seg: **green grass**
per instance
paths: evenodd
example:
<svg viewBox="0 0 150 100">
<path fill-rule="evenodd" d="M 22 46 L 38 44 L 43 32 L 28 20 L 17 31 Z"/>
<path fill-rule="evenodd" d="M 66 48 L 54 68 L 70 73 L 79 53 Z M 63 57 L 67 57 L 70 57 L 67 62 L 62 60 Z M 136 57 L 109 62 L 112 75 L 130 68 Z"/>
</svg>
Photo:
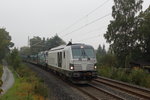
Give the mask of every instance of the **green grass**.
<svg viewBox="0 0 150 100">
<path fill-rule="evenodd" d="M 27 97 L 19 95 L 19 93 L 20 93 L 25 90 L 21 90 L 21 88 L 20 88 L 22 86 L 22 79 L 17 77 L 16 73 L 13 70 L 14 78 L 15 78 L 15 81 L 12 87 L 12 88 L 9 89 L 8 91 L 1 97 L 0 100 L 28 100 L 28 99 L 26 99 Z M 29 100 L 30 100 L 30 99 Z M 31 99 L 32 100 L 32 99 Z"/>
<path fill-rule="evenodd" d="M 21 84 L 21 80 L 20 79 L 16 77 L 15 80 L 15 82 L 12 88 L 9 89 L 0 99 L 1 100 L 28 100 L 26 99 L 20 95 L 19 94 L 20 91 L 24 91 L 19 89 L 22 89 L 20 88 Z"/>
<path fill-rule="evenodd" d="M 3 83 L 1 79 L 3 72 L 3 67 L 0 63 L 0 86 L 1 87 Z M 0 88 L 0 92 L 0 94 L 3 90 Z"/>
<path fill-rule="evenodd" d="M 14 70 L 11 67 L 11 70 L 13 70 L 14 78 L 15 78 L 15 82 L 13 86 L 1 97 L 0 96 L 0 100 L 35 100 L 39 99 L 40 100 L 44 100 L 44 97 L 47 97 L 47 93 L 46 88 L 47 87 L 43 88 L 44 86 L 41 80 L 42 79 L 37 78 L 36 74 L 31 71 L 26 65 L 21 65 L 23 66 L 17 69 L 18 72 L 17 73 L 22 77 L 18 77 L 18 76 Z"/>
<path fill-rule="evenodd" d="M 1 79 L 3 71 L 3 67 L 0 63 L 0 79 Z"/>
</svg>

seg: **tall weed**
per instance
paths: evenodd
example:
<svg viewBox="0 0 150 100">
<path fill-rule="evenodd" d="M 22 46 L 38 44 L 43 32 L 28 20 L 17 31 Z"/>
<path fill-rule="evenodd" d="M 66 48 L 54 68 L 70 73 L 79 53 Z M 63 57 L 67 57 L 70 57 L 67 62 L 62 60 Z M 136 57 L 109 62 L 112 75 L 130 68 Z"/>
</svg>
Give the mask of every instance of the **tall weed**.
<svg viewBox="0 0 150 100">
<path fill-rule="evenodd" d="M 144 70 L 142 69 L 130 69 L 130 71 L 126 69 L 122 68 L 110 67 L 104 66 L 98 67 L 98 70 L 97 70 L 100 76 L 108 77 L 109 78 L 122 81 L 125 82 L 131 83 L 137 85 L 145 87 L 150 88 L 150 74 Z"/>
</svg>

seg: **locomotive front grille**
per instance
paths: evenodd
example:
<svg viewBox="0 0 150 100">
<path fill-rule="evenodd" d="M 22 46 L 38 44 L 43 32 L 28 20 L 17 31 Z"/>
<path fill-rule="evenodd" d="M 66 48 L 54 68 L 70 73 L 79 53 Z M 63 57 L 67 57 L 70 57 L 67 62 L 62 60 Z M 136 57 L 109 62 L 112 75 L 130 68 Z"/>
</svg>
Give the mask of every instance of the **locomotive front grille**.
<svg viewBox="0 0 150 100">
<path fill-rule="evenodd" d="M 81 71 L 82 69 L 82 68 L 81 64 L 74 64 L 74 70 L 77 71 Z"/>
<path fill-rule="evenodd" d="M 94 68 L 94 64 L 88 64 L 87 66 L 87 70 L 93 70 Z"/>
<path fill-rule="evenodd" d="M 74 70 L 77 71 L 81 71 L 84 70 L 82 71 L 89 70 L 94 70 L 94 64 L 91 64 L 83 63 L 81 64 L 74 64 Z"/>
</svg>

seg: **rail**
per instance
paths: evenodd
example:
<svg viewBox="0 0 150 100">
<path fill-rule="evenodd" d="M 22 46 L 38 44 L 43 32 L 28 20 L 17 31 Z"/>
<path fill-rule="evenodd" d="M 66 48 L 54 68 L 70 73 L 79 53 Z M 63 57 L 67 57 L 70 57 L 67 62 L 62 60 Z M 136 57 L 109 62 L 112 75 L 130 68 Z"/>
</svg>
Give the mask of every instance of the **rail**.
<svg viewBox="0 0 150 100">
<path fill-rule="evenodd" d="M 123 82 L 114 80 L 107 78 L 99 76 L 98 77 L 98 78 L 93 81 L 100 82 L 101 83 L 109 86 L 120 90 L 128 93 L 136 96 L 141 98 L 150 100 L 150 90 L 148 89 L 133 85 Z"/>
</svg>

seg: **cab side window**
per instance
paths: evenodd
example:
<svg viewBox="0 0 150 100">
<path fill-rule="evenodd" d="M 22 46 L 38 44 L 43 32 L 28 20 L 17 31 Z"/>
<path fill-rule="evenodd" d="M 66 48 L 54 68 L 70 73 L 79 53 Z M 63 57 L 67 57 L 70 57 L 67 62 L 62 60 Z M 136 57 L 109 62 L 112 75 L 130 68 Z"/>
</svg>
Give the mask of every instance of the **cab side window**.
<svg viewBox="0 0 150 100">
<path fill-rule="evenodd" d="M 65 60 L 65 50 L 63 53 L 64 58 Z"/>
</svg>

